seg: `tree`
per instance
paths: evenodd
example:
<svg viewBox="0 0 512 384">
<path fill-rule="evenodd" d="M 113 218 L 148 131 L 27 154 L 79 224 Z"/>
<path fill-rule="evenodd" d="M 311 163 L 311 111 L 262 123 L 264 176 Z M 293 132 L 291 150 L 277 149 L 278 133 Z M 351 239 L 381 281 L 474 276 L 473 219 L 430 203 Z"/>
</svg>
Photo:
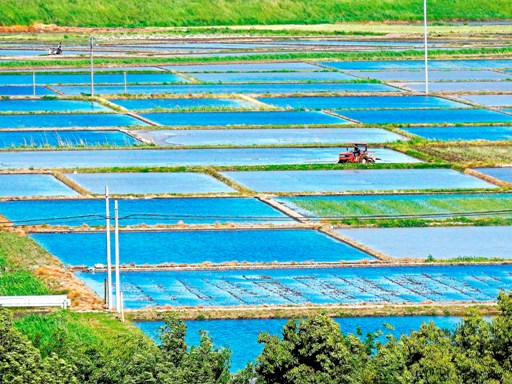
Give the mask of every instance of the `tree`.
<svg viewBox="0 0 512 384">
<path fill-rule="evenodd" d="M 274 384 L 339 384 L 357 382 L 363 375 L 363 368 L 369 359 L 366 346 L 358 337 L 352 336 L 347 337 L 342 334 L 338 324 L 323 313 L 303 320 L 290 320 L 284 327 L 281 338 L 265 334 L 261 334 L 258 341 L 265 344 L 262 354 L 257 358 L 256 372 L 260 383 Z"/>
</svg>

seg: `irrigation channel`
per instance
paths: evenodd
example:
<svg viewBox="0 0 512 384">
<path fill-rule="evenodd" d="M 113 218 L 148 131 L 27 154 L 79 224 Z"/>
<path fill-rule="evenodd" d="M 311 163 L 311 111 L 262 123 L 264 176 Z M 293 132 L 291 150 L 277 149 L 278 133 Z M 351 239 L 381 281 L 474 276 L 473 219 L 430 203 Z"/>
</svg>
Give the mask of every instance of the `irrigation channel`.
<svg viewBox="0 0 512 384">
<path fill-rule="evenodd" d="M 59 259 L 61 273 L 99 301 L 104 298 L 107 266 L 106 223 L 113 229 L 114 199 L 119 206 L 119 279 L 114 278 L 113 300 L 123 299 L 125 309 L 136 319 L 168 310 L 235 318 L 266 309 L 270 318 L 281 310 L 312 308 L 350 310 L 356 308 L 389 308 L 390 313 L 403 314 L 399 306 L 453 309 L 478 304 L 492 307 L 500 289 L 512 290 L 512 192 L 512 59 L 431 60 L 430 95 L 423 94 L 423 61 L 261 61 L 194 65 L 194 57 L 223 57 L 298 52 L 308 47 L 319 52 L 347 52 L 422 49 L 418 42 L 306 40 L 264 42 L 104 45 L 97 52 L 99 58 L 153 55 L 163 58 L 160 64 L 114 67 L 96 66 L 94 90 L 86 67 L 4 70 L 0 71 L 0 229 L 24 234 Z M 189 321 L 189 342 L 197 343 L 197 329 L 207 329 L 218 344 L 232 347 L 235 370 L 252 361 L 262 348 L 254 343 L 259 331 L 278 332 L 285 320 L 233 320 Z M 382 322 L 395 324 L 395 335 L 415 329 L 430 317 L 379 318 L 337 319 L 343 330 L 353 331 L 357 325 L 372 333 Z M 337 164 L 339 154 L 355 143 L 367 143 L 378 164 Z M 41 56 L 40 46 L 0 47 L 3 63 Z M 77 294 L 72 305 L 83 310 L 98 310 L 81 297 Z M 454 328 L 458 317 L 440 317 L 433 320 L 443 327 Z M 164 58 L 174 56 L 190 57 L 191 64 L 166 64 Z M 140 322 L 139 326 L 153 338 L 160 323 Z M 69 57 L 87 53 L 82 46 L 69 48 Z M 109 217 L 103 195 L 106 185 L 110 188 Z M 449 49 L 451 42 L 435 42 L 433 47 Z M 110 255 L 118 253 L 112 240 Z"/>
</svg>

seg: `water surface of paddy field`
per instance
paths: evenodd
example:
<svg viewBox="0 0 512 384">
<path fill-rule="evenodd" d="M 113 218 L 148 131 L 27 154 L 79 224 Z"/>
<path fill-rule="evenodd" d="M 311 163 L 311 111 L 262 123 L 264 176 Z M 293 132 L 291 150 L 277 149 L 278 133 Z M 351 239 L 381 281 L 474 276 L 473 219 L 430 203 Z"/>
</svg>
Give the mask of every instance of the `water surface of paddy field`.
<svg viewBox="0 0 512 384">
<path fill-rule="evenodd" d="M 147 113 L 141 114 L 141 116 L 157 123 L 168 126 L 226 126 L 239 125 L 243 126 L 254 125 L 258 126 L 267 125 L 303 125 L 346 124 L 346 120 L 321 112 L 270 111 L 268 112 L 183 112 L 161 113 Z M 512 115 L 509 119 L 512 120 Z"/>
<path fill-rule="evenodd" d="M 396 61 L 363 61 L 341 62 L 324 62 L 320 64 L 337 69 L 346 70 L 366 70 L 370 71 L 389 70 L 423 70 L 425 65 L 423 60 L 398 60 Z M 512 60 L 429 60 L 429 68 L 432 70 L 456 70 L 479 69 L 508 68 L 512 68 Z"/>
<path fill-rule="evenodd" d="M 19 114 L 13 115 L 0 115 L 0 128 L 30 128 L 34 129 L 39 128 L 61 128 L 84 127 L 97 127 L 132 126 L 143 126 L 147 124 L 130 116 L 118 114 L 108 114 L 102 113 L 100 114 L 29 114 L 23 115 Z"/>
<path fill-rule="evenodd" d="M 430 140 L 449 141 L 455 141 L 459 140 L 463 141 L 482 140 L 496 141 L 505 140 L 512 140 L 512 126 L 469 126 L 465 127 L 424 127 L 400 128 L 404 131 Z"/>
<path fill-rule="evenodd" d="M 42 96 L 55 95 L 55 92 L 49 90 L 41 86 L 35 86 L 35 94 L 33 86 L 0 86 L 0 96 L 31 96 L 33 95 L 38 96 Z"/>
<path fill-rule="evenodd" d="M 371 267 L 334 268 L 324 269 L 267 269 L 203 271 L 122 272 L 121 281 L 125 307 L 134 309 L 155 306 L 215 306 L 317 304 L 406 303 L 468 301 L 474 302 L 485 301 L 494 301 L 501 289 L 507 290 L 512 288 L 512 265 L 480 265 L 474 266 Z M 99 272 L 93 273 L 79 272 L 75 274 L 99 295 L 103 295 L 105 273 Z"/>
<path fill-rule="evenodd" d="M 125 108 L 132 110 L 151 110 L 170 109 L 174 110 L 187 109 L 214 108 L 222 109 L 222 108 L 245 109 L 255 109 L 255 105 L 244 100 L 238 99 L 226 99 L 204 98 L 171 99 L 167 98 L 157 99 L 122 99 L 112 100 L 112 102 Z"/>
<path fill-rule="evenodd" d="M 16 100 L 9 99 L 5 100 L 0 100 L 0 112 L 101 112 L 112 111 L 98 103 L 94 102 L 77 100 L 47 100 L 43 99 L 31 100 Z"/>
<path fill-rule="evenodd" d="M 340 149 L 336 148 L 230 148 L 226 149 L 211 149 L 141 150 L 137 149 L 129 150 L 118 149 L 114 150 L 87 150 L 71 151 L 67 150 L 53 151 L 18 151 L 0 152 L 0 168 L 8 169 L 45 168 L 76 168 L 146 166 L 175 166 L 238 165 L 321 164 L 337 163 Z M 385 163 L 415 163 L 421 161 L 414 158 L 393 150 L 376 148 L 373 152 Z"/>
<path fill-rule="evenodd" d="M 512 76 L 501 73 L 488 70 L 473 71 L 467 70 L 452 70 L 450 71 L 429 71 L 429 81 L 482 81 L 503 80 L 510 79 Z M 398 81 L 423 82 L 425 79 L 425 75 L 424 71 L 374 71 L 370 72 L 366 71 L 350 71 L 350 74 L 360 78 L 375 79 L 382 81 Z"/>
<path fill-rule="evenodd" d="M 43 49 L 36 50 L 24 49 L 0 49 L 0 56 L 4 56 L 8 57 L 13 56 L 38 56 L 47 55 L 47 51 Z"/>
<path fill-rule="evenodd" d="M 67 147 L 84 146 L 131 146 L 140 142 L 124 132 L 116 131 L 65 130 L 57 131 L 20 131 L 16 132 L 8 131 L 0 132 L 0 148 L 29 147 L 54 147 L 63 146 Z"/>
<path fill-rule="evenodd" d="M 337 170 L 315 171 L 243 171 L 223 172 L 224 175 L 253 190 L 260 192 L 340 192 L 345 191 L 400 190 L 451 189 L 495 188 L 496 186 L 477 178 L 449 169 L 397 169 L 375 170 L 368 169 L 364 170 Z"/>
<path fill-rule="evenodd" d="M 509 238 L 512 233 L 512 227 L 508 226 L 465 226 L 463 227 L 431 227 L 409 228 L 368 228 L 338 229 L 339 233 L 373 249 L 396 258 L 414 258 L 427 259 L 430 255 L 437 259 L 448 259 L 472 257 L 493 258 L 501 258 L 510 259 L 512 255 L 512 243 Z"/>
<path fill-rule="evenodd" d="M 282 63 L 248 63 L 226 64 L 215 64 L 193 65 L 183 65 L 161 66 L 161 68 L 178 72 L 247 72 L 270 71 L 318 71 L 323 69 L 318 66 L 306 63 L 298 62 L 284 62 Z"/>
<path fill-rule="evenodd" d="M 69 73 L 53 74 L 42 74 L 38 73 L 35 78 L 36 84 L 41 85 L 76 84 L 90 84 L 90 74 L 73 74 Z M 188 79 L 169 73 L 162 72 L 153 74 L 147 73 L 130 73 L 125 76 L 128 83 L 185 83 L 190 81 Z M 33 79 L 32 74 L 0 74 L 0 85 L 29 85 L 33 84 Z M 95 74 L 94 78 L 95 84 L 124 84 L 124 73 L 99 74 Z"/>
<path fill-rule="evenodd" d="M 284 204 L 306 216 L 315 218 L 324 217 L 334 218 L 338 217 L 343 218 L 344 216 L 359 217 L 379 215 L 389 216 L 412 215 L 443 215 L 452 216 L 472 212 L 499 211 L 512 209 L 512 194 L 498 194 L 422 194 L 400 195 L 365 195 L 343 196 L 311 196 L 281 197 L 276 199 Z M 512 215 L 512 212 L 507 215 Z"/>
<path fill-rule="evenodd" d="M 512 184 L 512 167 L 506 167 L 502 168 L 476 168 L 477 171 L 493 177 Z"/>
<path fill-rule="evenodd" d="M 5 197 L 47 196 L 78 196 L 76 192 L 59 181 L 53 175 L 31 174 L 0 174 L 0 196 Z"/>
<path fill-rule="evenodd" d="M 374 83 L 300 83 L 270 84 L 223 84 L 219 85 L 215 84 L 211 85 L 196 84 L 176 85 L 132 85 L 127 87 L 126 93 L 133 94 L 196 94 L 257 94 L 261 95 L 272 94 L 334 93 L 353 92 L 402 92 L 402 90 L 387 85 Z M 55 86 L 54 89 L 68 95 L 73 95 L 88 94 L 91 89 L 87 86 Z M 125 93 L 125 88 L 122 86 L 99 86 L 95 87 L 95 94 L 113 95 Z M 0 95 L 2 95 L 2 88 L 0 88 Z"/>
<path fill-rule="evenodd" d="M 65 176 L 91 192 L 95 194 L 99 194 L 104 193 L 106 184 L 111 194 L 154 194 L 177 193 L 223 193 L 234 192 L 236 191 L 216 179 L 206 174 L 181 172 L 177 173 L 159 173 L 70 173 Z"/>
<path fill-rule="evenodd" d="M 153 199 L 118 199 L 120 212 L 123 217 L 120 221 L 120 226 L 139 225 L 176 224 L 180 222 L 191 224 L 239 223 L 244 224 L 294 224 L 294 220 L 268 205 L 254 198 L 157 198 Z M 0 214 L 19 225 L 36 225 L 43 224 L 56 225 L 79 226 L 86 224 L 90 226 L 105 226 L 105 200 L 82 199 L 50 200 L 37 200 L 0 201 Z M 111 213 L 114 207 L 111 200 Z"/>
<path fill-rule="evenodd" d="M 362 110 L 358 111 L 350 110 L 337 110 L 336 112 L 341 115 L 367 124 L 431 124 L 454 123 L 489 123 L 512 122 L 512 116 L 507 115 L 492 111 L 477 109 L 451 110 L 411 110 Z"/>
<path fill-rule="evenodd" d="M 475 81 L 473 82 L 446 82 L 430 83 L 429 88 L 430 92 L 504 92 L 512 91 L 512 81 L 498 81 L 494 82 L 488 81 L 479 82 Z M 425 87 L 424 83 L 400 83 L 399 85 L 417 92 L 423 92 Z"/>
<path fill-rule="evenodd" d="M 260 83 L 291 82 L 311 82 L 334 81 L 349 81 L 356 80 L 356 77 L 339 72 L 252 72 L 248 73 L 238 72 L 228 72 L 226 73 L 199 73 L 191 74 L 193 77 L 203 82 L 212 83 Z"/>
<path fill-rule="evenodd" d="M 138 265 L 148 264 L 153 265 L 168 263 L 184 264 L 219 263 L 238 261 L 243 262 L 303 262 L 307 261 L 326 262 L 375 260 L 372 256 L 321 233 L 311 230 L 249 230 L 153 232 L 121 232 L 119 241 L 122 246 L 121 264 L 134 263 Z M 53 234 L 34 234 L 30 236 L 64 263 L 70 265 L 83 265 L 92 266 L 98 263 L 107 264 L 104 259 L 105 233 L 55 233 Z M 77 246 L 81 247 L 80 252 L 76 252 Z"/>
<path fill-rule="evenodd" d="M 231 360 L 231 371 L 235 372 L 245 367 L 248 362 L 254 362 L 263 350 L 263 345 L 257 342 L 258 337 L 261 332 L 267 332 L 273 335 L 282 336 L 283 327 L 289 319 L 239 319 L 235 320 L 193 320 L 185 322 L 187 326 L 186 343 L 192 346 L 198 346 L 200 340 L 199 331 L 204 330 L 212 337 L 215 346 L 228 348 L 232 351 Z M 385 335 L 391 334 L 398 338 L 403 334 L 408 334 L 412 331 L 419 329 L 422 324 L 432 321 L 440 328 L 452 330 L 461 322 L 462 318 L 453 316 L 445 317 L 414 316 L 406 316 L 402 317 L 369 317 L 347 318 L 333 318 L 339 325 L 342 333 L 357 335 L 357 329 L 360 328 L 363 337 L 370 333 L 381 331 L 385 334 L 377 338 L 380 342 L 386 343 Z M 136 322 L 135 324 L 157 343 L 160 329 L 164 324 L 163 322 Z M 383 324 L 393 325 L 392 329 Z"/>
<path fill-rule="evenodd" d="M 460 103 L 438 97 L 428 96 L 407 96 L 352 96 L 330 97 L 313 96 L 307 97 L 281 97 L 257 98 L 262 102 L 284 108 L 299 109 L 381 109 L 379 108 L 406 109 L 435 108 L 471 108 L 466 104 Z"/>
<path fill-rule="evenodd" d="M 228 129 L 182 130 L 144 130 L 132 131 L 138 136 L 161 146 L 206 145 L 235 145 L 239 146 L 268 145 L 318 144 L 322 143 L 329 144 L 358 142 L 375 143 L 383 143 L 406 139 L 405 137 L 383 129 L 375 128 L 320 128 L 306 129 Z"/>
<path fill-rule="evenodd" d="M 467 100 L 476 103 L 486 106 L 503 107 L 512 106 L 512 95 L 463 95 L 461 96 L 457 96 L 461 99 Z"/>
</svg>

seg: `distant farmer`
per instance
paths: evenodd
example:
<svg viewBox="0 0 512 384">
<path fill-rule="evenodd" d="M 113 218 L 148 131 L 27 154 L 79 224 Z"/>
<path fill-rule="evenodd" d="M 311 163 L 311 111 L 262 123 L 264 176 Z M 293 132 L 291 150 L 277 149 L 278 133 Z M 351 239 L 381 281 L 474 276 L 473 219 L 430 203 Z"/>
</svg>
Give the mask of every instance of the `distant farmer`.
<svg viewBox="0 0 512 384">
<path fill-rule="evenodd" d="M 52 55 L 58 55 L 62 54 L 62 44 L 61 41 L 57 47 L 57 48 L 50 47 L 49 54 Z"/>
<path fill-rule="evenodd" d="M 353 151 L 355 157 L 359 156 L 361 152 L 358 146 L 356 145 L 355 144 Z"/>
</svg>

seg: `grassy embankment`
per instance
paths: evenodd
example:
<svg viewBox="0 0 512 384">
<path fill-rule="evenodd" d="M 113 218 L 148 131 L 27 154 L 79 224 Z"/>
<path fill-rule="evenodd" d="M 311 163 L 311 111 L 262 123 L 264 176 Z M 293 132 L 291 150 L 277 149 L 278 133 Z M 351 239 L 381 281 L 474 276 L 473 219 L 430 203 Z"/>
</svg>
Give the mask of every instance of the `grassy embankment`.
<svg viewBox="0 0 512 384">
<path fill-rule="evenodd" d="M 17 317 L 15 321 L 16 327 L 29 338 L 32 342 L 41 352 L 44 358 L 48 356 L 57 349 L 55 344 L 61 342 L 64 337 L 66 344 L 75 346 L 77 352 L 83 349 L 93 348 L 102 353 L 112 353 L 113 358 L 122 359 L 127 350 L 137 346 L 144 345 L 149 348 L 152 343 L 147 338 L 140 329 L 129 322 L 122 323 L 111 314 L 103 313 L 79 313 L 67 311 L 59 311 L 45 315 L 34 314 Z"/>
<path fill-rule="evenodd" d="M 340 307 L 334 306 L 316 306 L 312 305 L 301 307 L 277 307 L 241 308 L 198 307 L 182 309 L 174 308 L 173 312 L 177 313 L 180 318 L 186 320 L 236 319 L 260 319 L 283 318 L 301 318 L 314 315 L 320 312 L 332 317 L 369 317 L 392 316 L 464 316 L 470 307 L 453 303 L 440 303 L 401 305 L 360 305 Z M 128 318 L 134 321 L 160 321 L 165 312 L 159 312 L 150 309 L 131 312 L 127 313 Z M 489 304 L 477 304 L 471 307 L 483 315 L 492 315 L 497 313 L 496 305 Z"/>
<path fill-rule="evenodd" d="M 100 309 L 101 305 L 100 299 L 83 283 L 76 279 L 72 273 L 64 269 L 61 262 L 43 249 L 32 240 L 23 235 L 12 232 L 0 232 L 0 295 L 31 295 L 54 294 L 67 294 L 78 308 L 83 307 Z"/>
<path fill-rule="evenodd" d="M 197 26 L 271 24 L 315 24 L 324 23 L 382 21 L 421 21 L 423 16 L 422 10 L 423 2 L 419 0 L 306 0 L 233 0 L 229 1 L 215 0 L 206 1 L 196 0 L 175 0 L 170 2 L 165 0 L 139 1 L 129 0 L 78 0 L 71 2 L 64 2 L 57 0 L 25 0 L 21 7 L 18 0 L 4 0 L 1 8 L 0 25 L 6 26 L 17 25 L 29 25 L 35 23 L 54 24 L 66 26 L 116 27 Z M 509 0 L 454 0 L 450 2 L 442 1 L 431 2 L 429 12 L 430 21 L 461 20 L 483 20 L 512 19 L 512 5 Z"/>
<path fill-rule="evenodd" d="M 58 293 L 57 290 L 50 287 L 41 279 L 37 278 L 34 273 L 36 265 L 49 262 L 47 255 L 28 241 L 16 234 L 12 233 L 0 233 L 0 295 L 38 295 L 43 294 Z"/>
</svg>

